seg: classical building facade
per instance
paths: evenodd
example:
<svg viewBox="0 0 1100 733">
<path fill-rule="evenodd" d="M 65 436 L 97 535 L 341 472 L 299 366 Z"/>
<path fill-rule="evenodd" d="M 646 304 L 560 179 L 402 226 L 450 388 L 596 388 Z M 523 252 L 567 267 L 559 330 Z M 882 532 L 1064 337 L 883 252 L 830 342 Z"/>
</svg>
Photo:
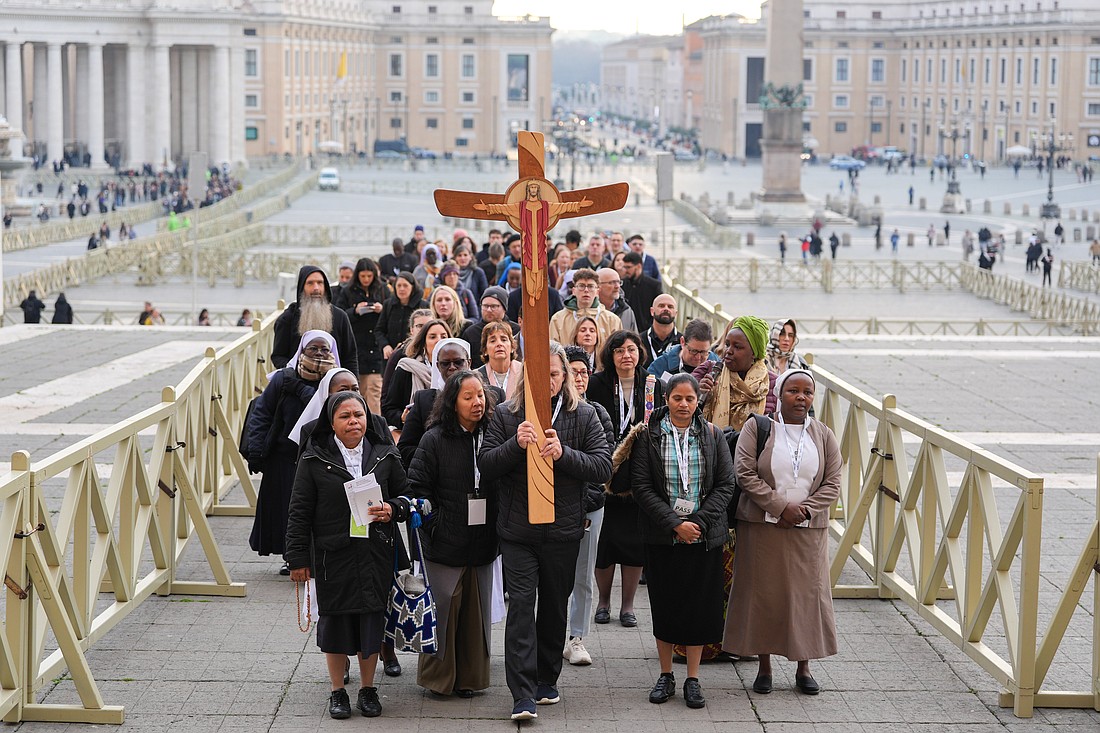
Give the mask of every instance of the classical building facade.
<svg viewBox="0 0 1100 733">
<path fill-rule="evenodd" d="M 908 0 L 877 0 L 873 2 L 804 0 L 804 130 L 807 142 L 823 154 L 848 153 L 858 147 L 892 145 L 928 157 L 943 153 L 1000 161 L 1012 146 L 1033 147 L 1052 130 L 1060 137 L 1072 135 L 1073 156 L 1100 155 L 1100 6 L 1093 0 L 946 1 L 913 3 Z M 733 15 L 707 18 L 692 25 L 702 37 L 703 89 L 694 106 L 700 111 L 702 146 L 735 157 L 758 157 L 763 123 L 759 100 L 764 71 L 765 22 Z"/>
<path fill-rule="evenodd" d="M 50 162 L 64 157 L 93 165 L 163 163 L 205 149 L 214 161 L 234 161 L 257 155 L 306 154 L 330 150 L 372 150 L 375 140 L 405 140 L 409 146 L 484 154 L 508 150 L 518 129 L 538 129 L 550 114 L 551 66 L 549 19 L 532 17 L 504 19 L 491 16 L 492 0 L 88 0 L 80 3 L 4 0 L 0 8 L 0 99 L 4 116 L 22 133 L 25 153 Z"/>
</svg>

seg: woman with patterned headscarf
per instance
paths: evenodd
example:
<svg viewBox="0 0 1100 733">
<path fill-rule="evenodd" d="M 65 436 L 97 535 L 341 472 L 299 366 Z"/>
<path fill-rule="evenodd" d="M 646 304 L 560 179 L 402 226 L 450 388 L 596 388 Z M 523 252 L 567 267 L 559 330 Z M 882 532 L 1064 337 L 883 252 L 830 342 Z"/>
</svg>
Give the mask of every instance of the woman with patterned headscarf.
<svg viewBox="0 0 1100 733">
<path fill-rule="evenodd" d="M 777 376 L 782 374 L 789 369 L 807 369 L 808 366 L 804 359 L 795 353 L 795 348 L 798 342 L 797 327 L 794 319 L 779 319 L 771 326 L 767 348 L 766 362 L 767 368 Z"/>
<path fill-rule="evenodd" d="M 706 362 L 694 371 L 693 375 L 699 380 L 703 403 L 703 417 L 720 428 L 728 426 L 739 430 L 751 414 L 767 414 L 775 410 L 775 400 L 772 390 L 776 375 L 770 372 L 765 361 L 769 329 L 767 322 L 754 316 L 740 316 L 729 324 L 717 349 L 721 357 L 719 362 Z"/>
</svg>

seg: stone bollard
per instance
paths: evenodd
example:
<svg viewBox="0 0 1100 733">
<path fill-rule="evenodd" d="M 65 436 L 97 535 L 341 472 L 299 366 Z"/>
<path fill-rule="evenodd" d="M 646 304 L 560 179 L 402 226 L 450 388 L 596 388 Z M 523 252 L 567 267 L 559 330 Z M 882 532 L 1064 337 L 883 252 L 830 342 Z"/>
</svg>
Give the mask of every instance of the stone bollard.
<svg viewBox="0 0 1100 733">
<path fill-rule="evenodd" d="M 1075 221 L 1077 218 L 1077 211 L 1072 208 L 1068 210 L 1068 217 L 1070 221 Z"/>
<path fill-rule="evenodd" d="M 935 244 L 939 247 L 946 246 L 947 243 L 944 234 L 941 232 L 937 232 L 935 239 Z"/>
<path fill-rule="evenodd" d="M 1023 230 L 1017 229 L 1015 233 L 1015 237 L 1014 242 L 1017 245 L 1022 245 L 1023 241 Z"/>
<path fill-rule="evenodd" d="M 1080 227 L 1074 227 L 1073 232 L 1073 241 L 1078 242 L 1082 241 L 1082 231 Z"/>
<path fill-rule="evenodd" d="M 919 210 L 927 210 L 927 201 L 925 197 L 921 197 L 919 200 Z"/>
<path fill-rule="evenodd" d="M 851 237 L 850 233 L 844 232 L 841 236 L 841 245 L 844 247 L 851 247 Z"/>
<path fill-rule="evenodd" d="M 750 231 L 746 233 L 746 246 L 754 246 L 755 242 L 755 233 Z"/>
<path fill-rule="evenodd" d="M 727 206 L 735 206 L 735 195 L 733 191 L 727 191 Z"/>
<path fill-rule="evenodd" d="M 1003 207 L 1003 214 L 1006 216 L 1010 216 L 1012 213 L 1012 209 L 1011 204 L 1006 202 Z"/>
<path fill-rule="evenodd" d="M 972 200 L 970 199 L 966 199 L 965 202 L 965 210 L 967 214 L 971 213 L 972 209 Z"/>
<path fill-rule="evenodd" d="M 983 202 L 983 214 L 992 214 L 992 203 L 988 199 Z"/>
<path fill-rule="evenodd" d="M 638 192 L 635 195 L 635 207 L 640 207 L 641 203 L 641 196 Z"/>
<path fill-rule="evenodd" d="M 915 233 L 909 231 L 906 236 L 906 247 L 915 247 Z"/>
<path fill-rule="evenodd" d="M 1021 217 L 1030 217 L 1030 205 L 1025 203 L 1021 205 Z"/>
<path fill-rule="evenodd" d="M 873 204 L 877 206 L 882 204 L 881 203 L 881 196 L 879 195 L 875 195 L 873 200 Z"/>
</svg>

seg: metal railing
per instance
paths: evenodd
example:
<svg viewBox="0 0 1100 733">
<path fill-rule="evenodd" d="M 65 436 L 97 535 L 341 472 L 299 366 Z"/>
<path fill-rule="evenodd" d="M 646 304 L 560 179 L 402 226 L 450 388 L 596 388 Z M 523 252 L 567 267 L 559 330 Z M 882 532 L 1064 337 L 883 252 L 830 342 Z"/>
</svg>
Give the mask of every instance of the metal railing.
<svg viewBox="0 0 1100 733">
<path fill-rule="evenodd" d="M 1100 266 L 1090 261 L 1067 261 L 1063 260 L 1060 264 L 1058 279 L 1058 287 L 1067 288 L 1090 293 L 1100 293 Z"/>
<path fill-rule="evenodd" d="M 255 512 L 256 492 L 237 444 L 248 403 L 266 385 L 267 357 L 271 352 L 274 323 L 283 305 L 275 313 L 220 351 L 211 348 L 178 385 L 164 388 L 160 403 L 46 458 L 32 462 L 28 451 L 13 454 L 11 471 L 0 479 L 0 536 L 11 538 L 0 544 L 0 561 L 7 575 L 3 641 L 0 645 L 0 712 L 7 722 L 37 721 L 123 723 L 123 707 L 105 704 L 87 655 L 97 641 L 153 594 L 245 596 L 245 584 L 233 582 L 207 517 L 214 515 L 249 515 Z M 66 668 L 79 696 L 79 704 L 37 703 L 37 691 Z M 195 539 L 200 544 L 213 580 L 186 580 L 177 576 L 185 548 Z M 59 507 L 49 505 L 45 492 L 64 481 L 64 494 Z M 245 504 L 226 504 L 226 494 L 239 483 Z M 151 449 L 142 442 L 142 432 L 154 432 Z"/>
<path fill-rule="evenodd" d="M 157 202 L 135 203 L 123 208 L 104 214 L 94 212 L 85 217 L 81 216 L 43 224 L 32 224 L 25 226 L 9 228 L 3 232 L 3 252 L 11 252 L 35 248 L 54 243 L 63 242 L 86 238 L 93 233 L 97 233 L 104 221 L 115 232 L 123 222 L 130 225 L 144 222 L 158 217 L 162 211 L 161 203 Z"/>
<path fill-rule="evenodd" d="M 843 461 L 840 496 L 831 511 L 830 532 L 835 542 L 830 570 L 834 598 L 890 598 L 905 603 L 1004 686 L 999 702 L 1020 717 L 1031 717 L 1034 707 L 1091 707 L 1100 711 L 1100 689 L 1092 679 L 1089 692 L 1046 692 L 1041 688 L 1088 578 L 1095 568 L 1100 573 L 1100 525 L 1094 525 L 1053 617 L 1039 643 L 1039 602 L 1042 555 L 1043 478 L 901 410 L 892 394 L 877 400 L 814 364 L 812 355 L 806 355 L 818 383 L 818 417 L 836 433 Z M 1100 670 L 1100 628 L 1095 620 L 1100 606 L 1100 588 L 1093 597 L 1092 669 Z M 850 560 L 865 572 L 869 582 L 841 583 Z M 948 480 L 947 466 L 963 469 L 959 482 Z M 912 463 L 905 443 L 918 444 Z M 868 441 L 868 428 L 874 423 L 874 438 Z"/>
</svg>

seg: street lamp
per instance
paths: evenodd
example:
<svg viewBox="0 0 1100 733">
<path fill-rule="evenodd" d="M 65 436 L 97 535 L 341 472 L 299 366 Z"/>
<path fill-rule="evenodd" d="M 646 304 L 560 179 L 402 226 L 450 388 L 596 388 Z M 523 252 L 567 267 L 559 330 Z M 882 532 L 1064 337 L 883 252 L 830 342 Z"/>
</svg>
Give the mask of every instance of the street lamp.
<svg viewBox="0 0 1100 733">
<path fill-rule="evenodd" d="M 965 209 L 964 201 L 961 192 L 961 188 L 957 178 L 957 144 L 960 137 L 964 132 L 960 128 L 958 118 L 952 117 L 949 122 L 945 117 L 944 121 L 940 126 L 941 149 L 946 150 L 946 140 L 950 138 L 952 145 L 952 154 L 948 164 L 950 176 L 943 203 L 940 209 L 941 213 L 962 213 Z"/>
<path fill-rule="evenodd" d="M 1038 149 L 1047 152 L 1048 178 L 1048 186 L 1046 202 L 1042 204 L 1040 214 L 1041 219 L 1061 219 L 1060 206 L 1054 202 L 1053 191 L 1053 181 L 1054 157 L 1055 153 L 1072 150 L 1074 146 L 1074 139 L 1072 133 L 1056 133 L 1056 122 L 1052 117 L 1049 132 L 1039 133 L 1038 142 L 1042 144 Z"/>
</svg>

